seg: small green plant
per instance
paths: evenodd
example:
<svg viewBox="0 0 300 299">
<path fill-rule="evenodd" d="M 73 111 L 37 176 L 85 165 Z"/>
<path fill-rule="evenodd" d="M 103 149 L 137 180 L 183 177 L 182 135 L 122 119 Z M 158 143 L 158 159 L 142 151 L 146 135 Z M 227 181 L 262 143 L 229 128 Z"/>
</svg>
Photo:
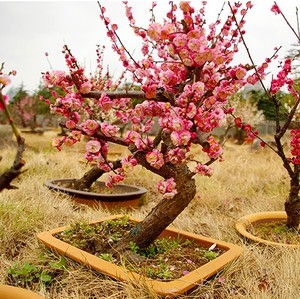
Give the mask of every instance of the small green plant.
<svg viewBox="0 0 300 299">
<path fill-rule="evenodd" d="M 110 240 L 113 240 L 111 241 L 116 242 L 121 239 L 122 235 L 120 232 L 114 232 L 116 233 L 112 233 L 110 236 Z"/>
<path fill-rule="evenodd" d="M 173 278 L 172 267 L 161 257 L 159 257 L 159 265 L 153 265 L 149 267 L 146 268 L 146 273 L 148 277 L 156 279 L 159 278 L 159 279 L 168 280 Z"/>
<path fill-rule="evenodd" d="M 103 222 L 103 225 L 112 226 L 112 227 L 119 226 L 126 226 L 129 222 L 129 217 L 126 215 L 120 218 L 118 218 L 114 220 L 107 220 Z"/>
<path fill-rule="evenodd" d="M 6 270 L 8 274 L 10 279 L 18 283 L 18 285 L 25 286 L 29 285 L 28 284 L 41 282 L 45 284 L 51 283 L 52 279 L 47 270 L 42 270 L 42 268 L 33 265 L 30 263 L 26 262 L 23 264 L 16 264 L 13 266 L 7 269 Z"/>
<path fill-rule="evenodd" d="M 140 253 L 141 255 L 146 257 L 151 258 L 155 257 L 155 256 L 157 253 L 157 249 L 155 245 L 153 244 L 152 244 L 148 247 L 146 252 L 142 252 Z"/>
<path fill-rule="evenodd" d="M 180 240 L 178 239 L 167 238 L 163 238 L 161 239 L 157 239 L 155 242 L 155 243 L 158 253 L 163 253 L 170 250 L 175 249 L 179 246 L 180 242 Z"/>
<path fill-rule="evenodd" d="M 218 257 L 220 255 L 216 252 L 212 251 L 206 251 L 204 254 L 204 255 L 207 259 L 212 260 Z"/>
<path fill-rule="evenodd" d="M 134 253 L 138 254 L 139 250 L 139 247 L 133 242 L 131 242 L 129 243 L 131 251 Z"/>
<path fill-rule="evenodd" d="M 147 267 L 146 270 L 146 276 L 150 278 L 154 278 L 156 275 L 155 270 L 153 268 L 149 267 Z"/>
<path fill-rule="evenodd" d="M 160 271 L 161 272 L 157 273 L 157 277 L 165 280 L 171 279 L 173 276 L 169 269 L 168 268 L 168 267 L 161 266 Z"/>
<path fill-rule="evenodd" d="M 293 229 L 289 229 L 284 222 L 280 221 L 274 221 L 272 222 L 262 223 L 253 225 L 255 226 L 249 226 L 249 232 L 250 232 L 256 236 L 263 239 L 272 241 L 274 242 L 290 244 L 300 244 L 300 235 L 298 231 Z"/>
<path fill-rule="evenodd" d="M 162 266 L 156 269 L 150 267 L 146 268 L 146 273 L 147 277 L 155 279 L 159 278 L 165 280 L 169 280 L 173 278 L 173 276 L 170 270 L 162 265 Z"/>
<path fill-rule="evenodd" d="M 53 262 L 49 262 L 49 264 L 52 268 L 60 270 L 62 270 L 66 269 L 66 259 L 64 257 L 60 257 L 60 260 L 59 261 L 55 263 Z"/>
<path fill-rule="evenodd" d="M 62 232 L 59 237 L 60 238 L 66 242 L 67 242 L 72 245 L 81 249 L 88 247 L 91 244 L 96 240 L 100 238 L 101 234 L 101 226 L 97 225 L 90 225 L 89 223 L 83 222 L 78 222 L 70 225 L 70 227 Z"/>
<path fill-rule="evenodd" d="M 107 261 L 112 262 L 114 259 L 112 255 L 113 254 L 106 253 L 103 253 L 99 254 L 99 257 L 104 260 Z"/>
</svg>

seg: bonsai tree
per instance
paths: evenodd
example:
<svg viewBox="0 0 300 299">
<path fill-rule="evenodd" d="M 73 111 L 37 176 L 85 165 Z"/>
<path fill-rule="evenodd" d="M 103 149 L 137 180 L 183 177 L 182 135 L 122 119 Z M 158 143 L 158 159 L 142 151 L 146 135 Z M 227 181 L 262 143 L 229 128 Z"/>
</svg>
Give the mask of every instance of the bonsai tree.
<svg viewBox="0 0 300 299">
<path fill-rule="evenodd" d="M 22 173 L 21 168 L 25 165 L 25 161 L 23 160 L 22 155 L 25 149 L 25 144 L 24 140 L 19 133 L 17 127 L 16 127 L 10 112 L 8 108 L 8 104 L 9 100 L 8 96 L 3 94 L 3 90 L 10 82 L 10 75 L 16 75 L 16 71 L 12 71 L 7 74 L 3 73 L 4 63 L 2 63 L 0 67 L 0 110 L 3 110 L 11 127 L 16 138 L 18 147 L 15 159 L 11 168 L 0 174 L 0 192 L 5 189 L 15 189 L 15 186 L 11 185 L 12 181 L 18 177 Z M 3 159 L 0 157 L 0 161 Z"/>
<path fill-rule="evenodd" d="M 297 84 L 297 80 L 293 80 L 292 75 L 292 64 L 294 57 L 287 57 L 280 65 L 280 69 L 276 77 L 273 77 L 269 89 L 267 89 L 263 81 L 264 69 L 270 61 L 266 60 L 263 68 L 254 67 L 256 75 L 260 82 L 267 97 L 273 108 L 273 112 L 275 116 L 276 130 L 274 137 L 275 147 L 267 143 L 257 135 L 257 132 L 253 132 L 251 126 L 242 122 L 241 118 L 234 116 L 237 127 L 241 128 L 247 131 L 252 131 L 261 141 L 261 146 L 267 146 L 279 156 L 290 178 L 290 182 L 289 193 L 285 202 L 285 210 L 287 214 L 287 228 L 298 231 L 300 222 L 300 199 L 299 195 L 300 187 L 299 177 L 300 171 L 300 128 L 299 123 L 294 129 L 290 130 L 290 152 L 284 145 L 283 139 L 286 135 L 293 119 L 297 119 L 297 114 L 299 110 L 300 94 L 299 84 Z M 271 9 L 276 14 L 281 15 L 294 34 L 298 43 L 300 40 L 300 32 L 296 33 L 275 1 Z M 286 109 L 285 104 L 284 90 L 288 90 L 290 99 L 290 107 Z M 242 35 L 243 43 L 246 48 L 252 64 L 256 65 L 246 44 L 245 40 Z M 282 113 L 283 107 L 287 112 L 283 120 Z M 236 25 L 237 20 L 235 19 Z"/>
<path fill-rule="evenodd" d="M 211 176 L 212 172 L 210 165 L 217 160 L 222 161 L 222 147 L 210 134 L 213 129 L 221 126 L 227 114 L 234 110 L 227 105 L 228 98 L 234 95 L 246 84 L 255 84 L 259 79 L 254 69 L 247 64 L 234 64 L 233 59 L 238 50 L 244 33 L 245 15 L 252 6 L 249 1 L 244 7 L 237 3 L 232 6 L 226 19 L 223 23 L 219 17 L 215 23 L 207 25 L 205 18 L 205 3 L 197 10 L 191 6 L 189 2 L 182 2 L 178 5 L 171 3 L 165 19 L 161 24 L 154 19 L 155 2 L 150 10 L 153 16 L 147 28 L 138 27 L 132 13 L 132 8 L 125 2 L 125 10 L 130 26 L 141 41 L 142 60 L 136 60 L 129 52 L 118 34 L 118 25 L 111 22 L 104 7 L 99 4 L 100 15 L 111 41 L 113 50 L 118 54 L 126 73 L 130 73 L 133 85 L 140 86 L 140 91 L 130 89 L 110 91 L 111 83 L 108 79 L 104 84 L 99 84 L 93 78 L 88 78 L 85 72 L 67 46 L 63 50 L 69 73 L 58 70 L 46 71 L 43 76 L 49 88 L 55 85 L 63 89 L 66 93 L 65 97 L 58 97 L 55 104 L 49 106 L 52 112 L 63 116 L 66 120 L 61 124 L 69 130 L 69 135 L 54 140 L 54 144 L 60 151 L 64 145 L 71 145 L 81 140 L 83 135 L 88 136 L 85 158 L 98 164 L 93 169 L 92 180 L 106 172 L 110 173 L 106 182 L 108 188 L 122 181 L 131 170 L 138 164 L 161 177 L 157 187 L 163 198 L 132 231 L 118 242 L 115 252 L 125 252 L 131 241 L 142 249 L 153 242 L 168 225 L 172 223 L 194 198 L 196 192 L 195 175 Z M 95 105 L 105 114 L 112 114 L 123 123 L 130 123 L 131 127 L 123 137 L 118 136 L 118 126 L 96 116 L 93 109 Z M 108 142 L 126 146 L 132 154 L 114 162 L 108 160 Z M 191 156 L 191 146 L 200 147 L 207 158 Z M 150 135 L 154 122 L 156 118 L 161 131 L 155 136 Z M 256 138 L 252 128 L 248 126 L 247 134 L 249 138 Z M 101 52 L 97 50 L 98 58 L 98 67 L 102 70 Z M 85 185 L 93 183 L 85 177 Z"/>
</svg>

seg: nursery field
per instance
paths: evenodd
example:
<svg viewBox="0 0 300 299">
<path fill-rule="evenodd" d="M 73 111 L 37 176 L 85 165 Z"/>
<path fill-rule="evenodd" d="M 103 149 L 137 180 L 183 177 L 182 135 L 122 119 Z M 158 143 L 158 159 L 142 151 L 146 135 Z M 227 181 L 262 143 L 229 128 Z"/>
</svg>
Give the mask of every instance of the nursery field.
<svg viewBox="0 0 300 299">
<path fill-rule="evenodd" d="M 137 209 L 122 211 L 109 211 L 101 208 L 95 209 L 72 202 L 69 196 L 48 190 L 43 184 L 46 180 L 54 178 L 80 178 L 90 167 L 80 161 L 83 154 L 82 145 L 64 149 L 60 152 L 51 147 L 51 140 L 58 132 L 46 131 L 43 135 L 23 134 L 27 146 L 24 156 L 26 163 L 23 174 L 12 183 L 19 188 L 0 192 L 0 284 L 7 284 L 24 287 L 33 290 L 48 299 L 98 299 L 102 298 L 119 299 L 124 298 L 141 299 L 160 298 L 145 286 L 116 281 L 46 249 L 36 238 L 37 233 L 81 220 L 93 221 L 108 215 L 124 213 L 142 219 L 161 198 L 155 187 L 159 177 L 137 166 L 124 183 L 145 187 L 148 191 L 143 206 Z M 300 250 L 259 245 L 243 239 L 236 231 L 234 225 L 237 219 L 250 213 L 265 211 L 277 211 L 284 210 L 284 202 L 287 195 L 289 181 L 280 159 L 268 148 L 255 148 L 250 144 L 238 145 L 228 142 L 224 145 L 224 161 L 213 163 L 214 173 L 212 177 L 197 176 L 197 194 L 190 204 L 173 223 L 172 227 L 237 244 L 243 247 L 244 254 L 210 279 L 201 283 L 188 294 L 178 296 L 178 298 L 221 299 L 225 298 L 286 299 L 296 298 L 299 294 L 300 278 Z M 12 165 L 16 150 L 13 144 L 1 145 L 0 154 L 3 158 L 0 164 L 0 173 Z M 115 152 L 116 157 L 123 150 L 118 147 Z M 194 156 L 202 154 L 195 151 Z"/>
</svg>

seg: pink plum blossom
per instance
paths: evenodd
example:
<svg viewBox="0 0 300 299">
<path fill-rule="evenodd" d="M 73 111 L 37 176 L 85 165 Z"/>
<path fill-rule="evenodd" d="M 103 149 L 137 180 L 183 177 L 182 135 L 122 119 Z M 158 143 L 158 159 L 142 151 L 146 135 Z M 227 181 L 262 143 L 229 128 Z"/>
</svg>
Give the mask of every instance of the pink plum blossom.
<svg viewBox="0 0 300 299">
<path fill-rule="evenodd" d="M 99 124 L 94 120 L 89 119 L 85 121 L 81 124 L 81 125 L 83 129 L 86 133 L 88 135 L 92 135 L 98 130 L 99 126 Z"/>
<path fill-rule="evenodd" d="M 281 11 L 279 7 L 275 2 L 271 9 L 271 11 L 275 13 L 276 14 L 280 14 L 281 12 Z"/>
<path fill-rule="evenodd" d="M 0 74 L 0 84 L 3 86 L 9 85 L 11 81 L 10 77 L 8 77 L 10 76 L 6 74 L 2 74 L 1 76 Z"/>
<path fill-rule="evenodd" d="M 205 165 L 198 163 L 195 168 L 195 169 L 197 173 L 205 176 L 209 176 L 209 177 L 211 176 L 213 172 L 212 168 L 211 168 L 206 165 Z"/>
<path fill-rule="evenodd" d="M 186 150 L 181 148 L 174 148 L 176 149 L 172 149 L 167 153 L 167 157 L 166 161 L 171 163 L 174 164 L 179 164 L 185 161 L 186 155 Z"/>
<path fill-rule="evenodd" d="M 107 112 L 112 108 L 113 104 L 112 100 L 104 93 L 103 93 L 99 99 L 97 103 L 99 106 L 100 107 L 101 107 L 104 112 Z"/>
<path fill-rule="evenodd" d="M 170 178 L 163 181 L 159 181 L 158 184 L 158 191 L 162 194 L 164 199 L 172 199 L 177 193 L 176 186 L 176 182 L 175 184 L 174 178 Z"/>
<path fill-rule="evenodd" d="M 115 174 L 113 175 L 108 175 L 108 178 L 106 182 L 105 181 L 105 185 L 109 188 L 111 188 L 115 185 L 124 180 L 124 174 Z"/>
<path fill-rule="evenodd" d="M 82 135 L 81 131 L 73 130 L 71 132 L 73 139 L 78 140 L 76 141 L 80 141 L 82 136 Z"/>
<path fill-rule="evenodd" d="M 207 153 L 210 159 L 216 159 L 220 157 L 222 155 L 223 151 L 223 150 L 219 143 L 215 141 L 214 137 L 213 136 L 209 136 L 208 139 L 207 139 L 210 145 L 209 148 L 203 148 L 202 150 Z"/>
<path fill-rule="evenodd" d="M 291 147 L 291 154 L 293 155 L 292 159 L 292 163 L 297 165 L 300 164 L 300 129 L 292 129 L 290 133 L 292 138 L 291 139 L 290 143 Z"/>
<path fill-rule="evenodd" d="M 9 96 L 5 95 L 3 95 L 4 103 L 6 105 L 10 104 L 9 103 Z M 1 102 L 0 103 L 0 111 L 3 110 L 4 110 L 4 108 Z"/>
<path fill-rule="evenodd" d="M 128 173 L 133 170 L 133 168 L 137 165 L 137 161 L 136 159 L 131 157 L 132 156 L 130 156 L 122 158 L 121 163 L 122 163 L 122 167 L 125 173 Z"/>
<path fill-rule="evenodd" d="M 102 132 L 104 135 L 109 137 L 116 136 L 117 132 L 118 134 L 119 129 L 116 125 L 112 125 L 107 123 L 102 123 L 100 126 L 100 128 Z"/>
<path fill-rule="evenodd" d="M 92 87 L 91 83 L 87 82 L 83 83 L 80 87 L 79 91 L 81 92 L 79 93 L 85 94 L 90 92 L 92 88 Z"/>
<path fill-rule="evenodd" d="M 146 156 L 146 161 L 153 167 L 157 169 L 160 169 L 164 164 L 164 159 L 162 154 L 163 153 L 159 152 L 155 147 L 152 151 L 147 153 Z"/>
<path fill-rule="evenodd" d="M 68 129 L 72 129 L 75 128 L 76 124 L 73 120 L 67 120 L 65 124 Z"/>
<path fill-rule="evenodd" d="M 91 140 L 86 143 L 86 151 L 90 153 L 98 153 L 100 151 L 101 147 L 101 145 L 99 141 L 95 140 Z"/>
</svg>

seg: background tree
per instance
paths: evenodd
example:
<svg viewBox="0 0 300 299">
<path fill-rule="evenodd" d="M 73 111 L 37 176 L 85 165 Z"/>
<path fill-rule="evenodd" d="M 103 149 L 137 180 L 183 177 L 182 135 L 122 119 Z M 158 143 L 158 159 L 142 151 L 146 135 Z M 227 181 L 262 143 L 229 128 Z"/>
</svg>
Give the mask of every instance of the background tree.
<svg viewBox="0 0 300 299">
<path fill-rule="evenodd" d="M 6 86 L 10 84 L 10 76 L 16 75 L 16 71 L 12 71 L 7 74 L 3 73 L 4 63 L 0 64 L 0 111 L 2 110 L 7 118 L 8 122 L 9 123 L 16 138 L 17 142 L 17 151 L 15 159 L 11 168 L 3 172 L 0 176 L 0 192 L 5 189 L 15 189 L 15 186 L 11 185 L 12 181 L 18 177 L 22 172 L 22 167 L 26 164 L 22 157 L 23 153 L 25 149 L 25 141 L 21 136 L 15 124 L 9 109 L 8 106 L 9 101 L 9 97 L 3 94 L 3 90 Z M 0 155 L 0 161 L 3 159 Z"/>
<path fill-rule="evenodd" d="M 18 124 L 24 128 L 29 127 L 33 130 L 37 127 L 36 116 L 37 118 L 37 110 L 39 103 L 36 98 L 35 98 L 29 94 L 29 92 L 25 90 L 23 85 L 21 85 L 12 99 L 11 104 L 12 115 L 16 122 Z"/>
<path fill-rule="evenodd" d="M 38 115 L 39 115 L 41 119 L 41 123 L 42 127 L 48 126 L 53 127 L 58 127 L 61 118 L 56 115 L 57 114 L 50 113 L 49 109 L 49 105 L 55 103 L 55 99 L 58 97 L 64 97 L 65 93 L 61 88 L 56 86 L 52 86 L 51 88 L 44 86 L 46 85 L 42 82 L 41 82 L 37 90 L 35 90 L 32 96 L 37 104 L 36 111 Z M 62 127 L 60 135 L 65 135 L 65 131 Z"/>
<path fill-rule="evenodd" d="M 298 126 L 290 131 L 291 140 L 290 141 L 290 151 L 284 147 L 284 138 L 286 135 L 300 103 L 300 94 L 299 89 L 293 78 L 292 64 L 293 60 L 289 57 L 280 63 L 280 69 L 276 76 L 272 78 L 269 90 L 262 81 L 264 75 L 260 67 L 256 67 L 251 54 L 242 35 L 243 43 L 246 49 L 252 65 L 254 65 L 255 72 L 262 86 L 265 93 L 269 100 L 273 105 L 273 110 L 275 114 L 275 125 L 276 131 L 274 135 L 275 148 L 265 142 L 255 133 L 255 134 L 261 141 L 262 146 L 266 145 L 278 155 L 282 162 L 290 178 L 290 184 L 289 193 L 285 202 L 285 209 L 287 216 L 287 221 L 286 225 L 288 229 L 299 232 L 300 218 L 300 199 L 299 195 L 300 189 L 300 129 Z M 288 91 L 289 95 L 292 99 L 292 106 L 282 124 L 281 121 L 281 109 L 284 105 L 283 101 L 287 99 L 283 95 L 284 90 Z M 298 27 L 298 32 L 292 27 L 275 1 L 271 9 L 272 12 L 281 16 L 292 31 L 298 42 L 300 42 L 300 33 Z M 248 126 L 242 123 L 240 119 L 235 118 L 237 127 L 249 130 Z M 264 68 L 265 68 L 271 60 L 266 60 Z M 298 14 L 297 16 L 297 22 L 299 25 Z"/>
<path fill-rule="evenodd" d="M 274 106 L 272 102 L 269 98 L 268 96 L 263 89 L 259 89 L 261 90 L 252 90 L 248 91 L 251 102 L 256 103 L 257 107 L 257 109 L 263 111 L 264 116 L 266 120 L 270 120 L 274 121 L 276 118 L 276 114 L 274 110 Z M 279 102 L 282 103 L 279 108 L 279 119 L 281 120 L 285 120 L 287 116 L 287 110 L 284 104 L 288 101 L 288 100 L 285 93 L 281 91 L 280 91 L 275 95 Z"/>
<path fill-rule="evenodd" d="M 251 123 L 254 128 L 265 120 L 264 114 L 262 110 L 259 110 L 255 101 L 253 101 L 249 95 L 249 91 L 247 92 L 243 91 L 238 93 L 234 95 L 228 99 L 228 103 L 230 107 L 234 108 L 234 114 L 239 116 L 246 123 Z M 247 139 L 247 135 L 243 129 L 236 127 L 234 119 L 231 115 L 226 115 L 224 123 L 221 128 L 224 128 L 224 134 L 220 136 L 220 143 L 224 142 L 227 137 L 229 136 L 235 140 L 236 140 L 238 144 L 243 144 Z"/>
</svg>

